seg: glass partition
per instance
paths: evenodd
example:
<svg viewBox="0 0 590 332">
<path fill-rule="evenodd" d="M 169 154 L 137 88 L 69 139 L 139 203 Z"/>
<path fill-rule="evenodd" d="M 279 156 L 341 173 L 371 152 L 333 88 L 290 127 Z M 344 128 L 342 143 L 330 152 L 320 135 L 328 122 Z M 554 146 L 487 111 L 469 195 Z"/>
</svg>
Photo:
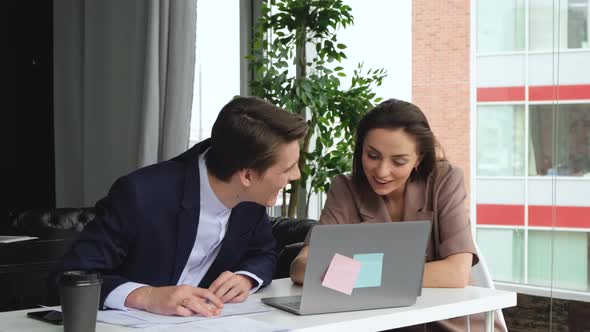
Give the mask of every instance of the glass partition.
<svg viewBox="0 0 590 332">
<path fill-rule="evenodd" d="M 588 43 L 589 0 L 557 0 L 487 1 L 476 1 L 476 100 L 474 105 L 476 146 L 476 205 L 477 241 L 489 265 L 493 278 L 499 286 L 531 295 L 546 297 L 561 304 L 570 301 L 590 302 L 589 262 L 590 206 L 590 51 Z M 535 309 L 540 326 L 559 330 L 576 329 L 575 321 L 579 315 L 562 307 L 549 306 Z"/>
</svg>

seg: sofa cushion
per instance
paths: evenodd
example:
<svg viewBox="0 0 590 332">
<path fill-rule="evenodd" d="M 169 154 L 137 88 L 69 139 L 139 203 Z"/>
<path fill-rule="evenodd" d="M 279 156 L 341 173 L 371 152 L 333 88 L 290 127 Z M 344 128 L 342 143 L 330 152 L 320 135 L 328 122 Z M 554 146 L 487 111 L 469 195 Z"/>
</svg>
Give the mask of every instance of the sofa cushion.
<svg viewBox="0 0 590 332">
<path fill-rule="evenodd" d="M 309 219 L 300 219 L 284 217 L 273 217 L 271 220 L 273 235 L 277 243 L 275 249 L 278 255 L 287 245 L 304 241 L 310 228 L 319 222 L 317 220 Z"/>
<path fill-rule="evenodd" d="M 59 208 L 57 209 L 52 209 L 32 210 L 21 213 L 13 220 L 11 226 L 16 234 L 35 236 L 45 239 L 70 238 L 75 237 L 83 230 L 85 226 L 95 218 L 94 208 Z"/>
<path fill-rule="evenodd" d="M 296 257 L 303 246 L 303 242 L 312 226 L 318 223 L 318 220 L 308 219 L 296 219 L 285 217 L 273 217 L 271 220 L 273 234 L 276 241 L 276 251 L 278 256 L 277 261 L 277 267 L 273 278 L 276 279 L 289 277 L 290 265 L 294 258 Z"/>
<path fill-rule="evenodd" d="M 23 235 L 36 236 L 43 240 L 54 240 L 59 242 L 37 241 L 33 243 L 23 243 L 19 245 L 27 248 L 19 250 L 21 254 L 14 257 L 14 263 L 54 261 L 66 252 L 86 225 L 95 218 L 95 208 L 61 208 L 56 209 L 31 210 L 22 213 L 12 220 L 11 227 L 16 234 Z M 292 261 L 300 251 L 303 242 L 310 228 L 319 222 L 312 219 L 297 219 L 285 217 L 272 217 L 270 221 L 272 226 L 272 232 L 276 242 L 275 250 L 278 256 L 277 267 L 274 278 L 284 278 L 289 276 L 289 269 Z M 5 260 L 10 256 L 8 248 L 3 248 L 3 252 L 8 254 L 3 255 Z"/>
</svg>

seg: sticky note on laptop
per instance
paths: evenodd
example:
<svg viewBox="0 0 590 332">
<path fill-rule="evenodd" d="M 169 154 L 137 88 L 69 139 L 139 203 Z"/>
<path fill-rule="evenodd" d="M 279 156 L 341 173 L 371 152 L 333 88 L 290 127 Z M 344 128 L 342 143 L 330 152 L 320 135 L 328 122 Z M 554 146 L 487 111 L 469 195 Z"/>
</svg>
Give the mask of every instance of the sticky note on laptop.
<svg viewBox="0 0 590 332">
<path fill-rule="evenodd" d="M 335 253 L 330 263 L 322 282 L 323 286 L 348 295 L 351 295 L 353 289 L 361 268 L 361 262 L 355 260 L 349 257 Z"/>
<path fill-rule="evenodd" d="M 382 278 L 383 253 L 368 253 L 364 254 L 356 254 L 352 257 L 355 261 L 359 261 L 361 264 L 361 268 L 355 283 L 354 288 L 380 287 Z"/>
</svg>

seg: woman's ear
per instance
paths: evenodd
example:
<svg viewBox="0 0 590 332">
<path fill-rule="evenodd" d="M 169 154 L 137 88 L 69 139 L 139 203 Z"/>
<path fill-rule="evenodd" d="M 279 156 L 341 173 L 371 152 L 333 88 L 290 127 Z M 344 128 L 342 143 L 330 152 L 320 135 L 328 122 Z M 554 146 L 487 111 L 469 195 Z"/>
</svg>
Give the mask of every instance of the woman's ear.
<svg viewBox="0 0 590 332">
<path fill-rule="evenodd" d="M 416 171 L 423 158 L 423 155 L 419 155 L 421 156 L 418 156 L 418 158 L 415 164 L 414 169 L 415 167 Z"/>
</svg>

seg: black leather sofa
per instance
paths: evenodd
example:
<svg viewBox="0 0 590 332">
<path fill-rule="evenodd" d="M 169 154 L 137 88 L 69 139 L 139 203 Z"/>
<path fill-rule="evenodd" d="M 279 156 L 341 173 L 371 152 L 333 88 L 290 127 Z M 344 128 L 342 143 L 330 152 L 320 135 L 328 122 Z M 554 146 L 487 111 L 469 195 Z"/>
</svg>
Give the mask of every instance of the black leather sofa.
<svg viewBox="0 0 590 332">
<path fill-rule="evenodd" d="M 31 308 L 41 305 L 53 305 L 58 304 L 57 294 L 47 288 L 47 280 L 60 263 L 62 258 L 76 240 L 79 234 L 89 222 L 93 221 L 95 217 L 94 208 L 62 208 L 60 209 L 32 210 L 20 214 L 11 220 L 8 226 L 3 229 L 2 234 L 35 236 L 40 239 L 0 245 L 0 311 L 16 310 Z M 271 217 L 272 231 L 277 243 L 276 250 L 278 257 L 277 268 L 274 275 L 275 279 L 288 277 L 290 263 L 299 251 L 308 231 L 318 221 L 309 219 L 304 220 L 292 219 L 284 217 Z"/>
</svg>

